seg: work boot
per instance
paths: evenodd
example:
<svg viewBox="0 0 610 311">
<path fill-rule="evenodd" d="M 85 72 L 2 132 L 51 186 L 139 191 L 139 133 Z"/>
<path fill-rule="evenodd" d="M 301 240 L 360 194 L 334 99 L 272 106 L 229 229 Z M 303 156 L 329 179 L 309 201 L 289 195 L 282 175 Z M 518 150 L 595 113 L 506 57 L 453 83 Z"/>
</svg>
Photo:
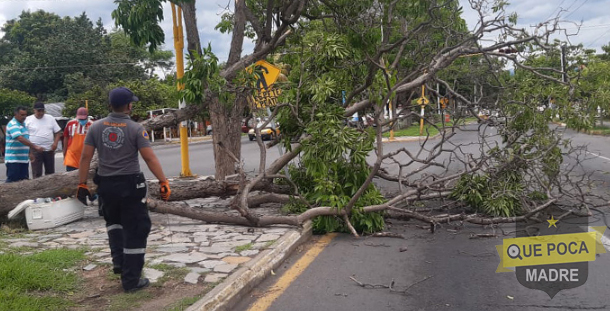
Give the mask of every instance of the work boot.
<svg viewBox="0 0 610 311">
<path fill-rule="evenodd" d="M 122 273 L 122 268 L 119 266 L 114 266 L 113 269 L 113 273 L 117 275 L 121 275 Z"/>
<path fill-rule="evenodd" d="M 132 293 L 140 290 L 149 286 L 150 284 L 149 279 L 147 278 L 142 278 L 140 279 L 139 279 L 138 283 L 135 288 L 127 289 L 124 291 L 127 293 Z"/>
</svg>

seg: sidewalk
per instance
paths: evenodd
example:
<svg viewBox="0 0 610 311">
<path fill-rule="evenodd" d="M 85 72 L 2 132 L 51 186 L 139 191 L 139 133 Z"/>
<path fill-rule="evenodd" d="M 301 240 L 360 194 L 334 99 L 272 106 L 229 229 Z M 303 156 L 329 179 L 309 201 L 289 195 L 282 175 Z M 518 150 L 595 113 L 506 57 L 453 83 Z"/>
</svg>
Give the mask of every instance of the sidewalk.
<svg viewBox="0 0 610 311">
<path fill-rule="evenodd" d="M 149 236 L 146 257 L 146 266 L 161 264 L 187 268 L 189 272 L 184 278 L 185 283 L 195 284 L 203 282 L 217 284 L 214 288 L 187 310 L 229 310 L 244 295 L 271 273 L 294 249 L 309 238 L 311 234 L 311 224 L 298 228 L 286 226 L 274 226 L 263 228 L 255 228 L 231 225 L 208 224 L 198 220 L 172 215 L 151 212 L 152 228 Z M 104 220 L 97 213 L 97 207 L 86 207 L 84 219 L 69 224 L 48 230 L 30 231 L 20 237 L 2 239 L 11 248 L 28 247 L 40 249 L 89 247 L 92 251 L 86 254 L 91 260 L 83 270 L 110 269 L 111 260 Z M 229 201 L 218 198 L 207 198 L 184 201 L 190 206 L 216 210 L 221 213 L 228 212 Z M 144 274 L 153 284 L 163 277 L 163 272 L 145 266 Z M 256 213 L 277 213 L 279 206 L 256 209 Z"/>
</svg>

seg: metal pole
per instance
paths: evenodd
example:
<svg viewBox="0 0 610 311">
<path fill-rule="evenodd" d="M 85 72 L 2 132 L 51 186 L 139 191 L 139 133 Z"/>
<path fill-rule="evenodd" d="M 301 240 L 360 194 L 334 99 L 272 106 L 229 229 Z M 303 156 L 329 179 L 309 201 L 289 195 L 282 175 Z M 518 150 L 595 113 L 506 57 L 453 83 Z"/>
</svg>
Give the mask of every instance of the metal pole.
<svg viewBox="0 0 610 311">
<path fill-rule="evenodd" d="M 421 107 L 421 111 L 420 116 L 421 114 L 420 121 L 420 137 L 423 133 L 424 117 L 424 111 L 425 103 L 424 99 L 425 93 L 425 85 L 422 85 L 422 92 L 421 96 L 422 102 Z"/>
<path fill-rule="evenodd" d="M 182 20 L 182 12 L 181 8 L 173 3 L 171 3 L 173 21 L 174 43 L 176 54 L 177 80 L 181 80 L 184 75 L 184 58 L 183 54 L 184 44 Z M 189 165 L 188 140 L 188 136 L 187 121 L 182 121 L 180 125 L 180 129 L 181 159 L 182 164 L 181 177 L 188 177 L 192 176 Z M 182 109 L 186 107 L 184 100 L 180 100 L 178 108 Z M 177 86 L 178 90 L 183 90 L 184 86 L 182 83 L 178 82 Z"/>
<path fill-rule="evenodd" d="M 390 136 L 389 140 L 392 141 L 396 140 L 395 139 L 394 136 L 394 132 L 393 128 L 394 126 L 394 122 L 391 122 L 390 125 L 391 129 L 390 130 Z M 393 101 L 389 100 L 389 113 L 390 119 L 393 119 L 394 116 L 392 112 L 393 112 L 392 102 Z"/>
</svg>

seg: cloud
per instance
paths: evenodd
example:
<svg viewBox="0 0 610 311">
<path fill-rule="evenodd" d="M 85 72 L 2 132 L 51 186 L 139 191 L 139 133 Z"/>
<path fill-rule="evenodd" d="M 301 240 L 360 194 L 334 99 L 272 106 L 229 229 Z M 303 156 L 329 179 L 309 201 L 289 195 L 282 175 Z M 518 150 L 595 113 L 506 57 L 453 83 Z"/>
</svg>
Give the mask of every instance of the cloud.
<svg viewBox="0 0 610 311">
<path fill-rule="evenodd" d="M 610 29 L 609 25 L 610 17 L 610 0 L 565 0 L 543 1 L 521 0 L 511 0 L 509 5 L 505 9 L 508 14 L 515 12 L 518 17 L 518 22 L 517 27 L 533 30 L 533 26 L 550 19 L 559 18 L 560 26 L 566 30 L 555 37 L 563 41 L 569 40 L 570 44 L 582 44 L 586 48 L 596 49 L 597 53 L 602 53 L 601 46 L 607 44 L 610 40 Z M 469 0 L 459 0 L 465 12 L 462 16 L 466 21 L 469 29 L 472 31 L 477 24 L 479 17 L 475 11 L 471 8 Z M 491 16 L 494 16 L 490 11 L 486 12 Z M 581 25 L 580 31 L 576 26 Z M 491 39 L 492 35 L 485 35 Z"/>
</svg>

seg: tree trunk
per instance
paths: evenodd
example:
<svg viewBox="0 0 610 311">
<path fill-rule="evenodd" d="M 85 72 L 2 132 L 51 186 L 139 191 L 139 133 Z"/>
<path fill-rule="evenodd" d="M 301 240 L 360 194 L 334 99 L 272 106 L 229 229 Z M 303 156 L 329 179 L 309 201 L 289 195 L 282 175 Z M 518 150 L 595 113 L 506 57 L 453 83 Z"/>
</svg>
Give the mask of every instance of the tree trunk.
<svg viewBox="0 0 610 311">
<path fill-rule="evenodd" d="M 212 135 L 214 147 L 215 171 L 215 176 L 217 180 L 224 180 L 226 176 L 236 174 L 239 163 L 234 160 L 241 158 L 241 121 L 243 116 L 245 101 L 242 96 L 238 96 L 234 103 L 225 104 L 221 102 L 216 98 L 210 101 L 209 106 L 210 115 L 212 120 L 213 131 Z"/>
<path fill-rule="evenodd" d="M 202 54 L 200 39 L 197 26 L 196 11 L 195 5 L 195 1 L 190 2 L 185 2 L 180 4 L 183 11 L 184 21 L 187 39 L 187 49 L 190 56 L 192 57 L 194 52 L 201 56 L 201 52 Z"/>
<path fill-rule="evenodd" d="M 66 197 L 75 195 L 78 184 L 78 170 L 73 172 L 59 173 L 44 176 L 34 180 L 26 180 L 13 183 L 8 183 L 0 185 L 0 217 L 4 216 L 14 208 L 21 202 L 29 199 L 44 198 Z M 239 187 L 239 180 L 229 180 L 217 181 L 212 178 L 205 179 L 178 179 L 169 181 L 172 192 L 170 199 L 172 201 L 187 200 L 197 198 L 203 198 L 212 196 L 225 197 L 236 195 Z M 252 190 L 284 194 L 288 194 L 291 189 L 287 186 L 280 186 L 266 180 L 256 184 Z M 157 181 L 148 181 L 149 196 L 153 198 L 159 198 L 159 189 Z M 277 202 L 284 199 L 281 195 L 279 198 L 268 197 L 268 202 Z M 91 179 L 88 184 L 91 191 L 95 192 L 96 188 Z M 255 197 L 252 203 L 256 205 L 261 204 L 260 198 Z M 93 178 L 94 168 L 90 172 L 89 178 Z"/>
</svg>

